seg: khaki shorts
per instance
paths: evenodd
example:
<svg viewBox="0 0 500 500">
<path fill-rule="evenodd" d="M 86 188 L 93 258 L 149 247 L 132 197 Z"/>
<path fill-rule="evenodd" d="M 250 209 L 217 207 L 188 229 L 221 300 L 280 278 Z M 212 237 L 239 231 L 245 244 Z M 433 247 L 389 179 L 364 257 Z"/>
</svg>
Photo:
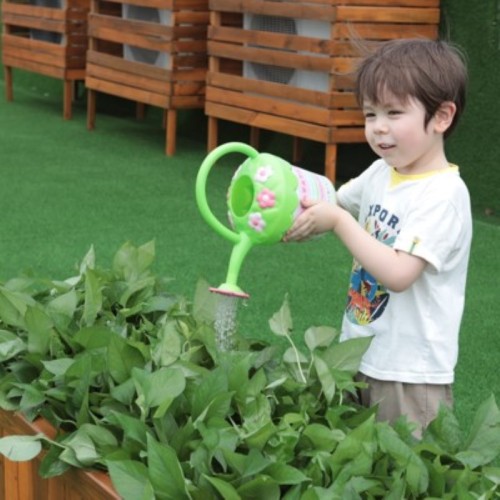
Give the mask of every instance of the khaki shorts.
<svg viewBox="0 0 500 500">
<path fill-rule="evenodd" d="M 406 415 L 408 420 L 418 424 L 418 428 L 414 433 L 415 437 L 420 437 L 423 429 L 437 416 L 440 404 L 444 404 L 451 408 L 453 403 L 452 385 L 426 384 L 415 384 L 377 380 L 360 373 L 356 374 L 356 380 L 366 382 L 369 386 L 358 391 L 359 402 L 364 406 L 368 407 L 378 404 L 377 420 L 382 421 L 388 421 L 392 423 L 402 415 Z"/>
</svg>

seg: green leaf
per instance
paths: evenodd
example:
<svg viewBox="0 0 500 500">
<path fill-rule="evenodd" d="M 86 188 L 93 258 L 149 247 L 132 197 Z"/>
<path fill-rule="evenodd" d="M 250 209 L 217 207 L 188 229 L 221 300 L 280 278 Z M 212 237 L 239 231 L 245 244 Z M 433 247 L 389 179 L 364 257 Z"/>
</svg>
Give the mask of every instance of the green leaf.
<svg viewBox="0 0 500 500">
<path fill-rule="evenodd" d="M 193 421 L 196 421 L 200 416 L 210 405 L 215 398 L 220 394 L 227 394 L 228 388 L 228 383 L 227 376 L 222 369 L 215 369 L 200 380 L 193 394 L 191 402 L 191 409 Z"/>
<path fill-rule="evenodd" d="M 262 475 L 258 475 L 253 479 L 245 483 L 237 489 L 237 491 L 241 498 L 248 499 L 255 499 L 278 500 L 280 499 L 280 488 L 278 483 L 273 479 L 268 476 Z"/>
<path fill-rule="evenodd" d="M 94 322 L 98 314 L 102 308 L 102 297 L 101 284 L 97 273 L 91 269 L 87 269 L 85 272 L 85 294 L 83 316 L 83 323 L 88 326 L 91 326 Z"/>
<path fill-rule="evenodd" d="M 73 364 L 76 360 L 69 358 L 62 358 L 58 359 L 42 361 L 44 368 L 50 373 L 58 377 L 63 376 L 67 371 Z"/>
<path fill-rule="evenodd" d="M 9 436 L 0 438 L 0 453 L 12 461 L 28 461 L 38 456 L 42 449 L 41 439 L 44 437 L 41 433 L 33 436 Z"/>
<path fill-rule="evenodd" d="M 332 402 L 336 392 L 336 382 L 329 365 L 318 356 L 316 354 L 314 357 L 314 365 L 319 381 L 320 381 L 325 398 L 328 404 Z"/>
<path fill-rule="evenodd" d="M 19 336 L 6 330 L 0 330 L 0 362 L 6 361 L 14 357 L 25 350 L 26 346 L 24 342 L 19 338 Z"/>
<path fill-rule="evenodd" d="M 151 265 L 154 261 L 155 255 L 155 245 L 154 241 L 151 241 L 137 248 L 129 242 L 125 243 L 117 252 L 114 257 L 113 264 L 113 270 L 121 276 L 127 281 L 134 281 L 140 277 Z"/>
<path fill-rule="evenodd" d="M 0 319 L 7 325 L 24 328 L 24 318 L 28 304 L 32 306 L 36 303 L 30 296 L 18 292 L 12 291 L 0 285 Z"/>
<path fill-rule="evenodd" d="M 78 297 L 76 291 L 73 289 L 63 294 L 56 297 L 47 304 L 46 311 L 53 321 L 59 330 L 65 330 L 71 322 L 75 314 L 78 303 Z"/>
<path fill-rule="evenodd" d="M 140 462 L 129 460 L 105 460 L 113 484 L 117 492 L 125 500 L 156 500 L 153 487 L 148 476 L 148 470 L 146 466 Z"/>
<path fill-rule="evenodd" d="M 106 327 L 101 325 L 96 325 L 88 327 L 84 327 L 77 332 L 74 336 L 74 341 L 86 349 L 99 349 L 108 346 L 111 338 L 118 335 L 118 334 Z"/>
<path fill-rule="evenodd" d="M 357 372 L 362 357 L 368 348 L 373 337 L 360 337 L 362 338 L 349 339 L 334 345 L 327 349 L 321 356 L 330 368 L 339 370 L 348 371 L 353 373 Z"/>
<path fill-rule="evenodd" d="M 472 468 L 488 464 L 495 458 L 500 455 L 500 411 L 492 394 L 488 399 L 481 404 L 476 413 L 467 439 L 464 448 L 463 452 L 457 453 L 456 458 L 466 465 Z"/>
<path fill-rule="evenodd" d="M 268 476 L 281 485 L 293 485 L 311 481 L 311 479 L 298 469 L 289 465 L 281 463 L 273 463 L 264 469 L 263 473 Z"/>
<path fill-rule="evenodd" d="M 334 328 L 325 326 L 318 327 L 311 327 L 306 330 L 304 338 L 307 346 L 311 352 L 320 347 L 328 347 L 338 335 L 338 332 Z"/>
<path fill-rule="evenodd" d="M 27 306 L 25 317 L 25 324 L 28 331 L 28 351 L 32 353 L 36 353 L 41 355 L 45 355 L 49 349 L 51 336 L 53 327 L 53 323 L 50 318 L 40 306 Z"/>
<path fill-rule="evenodd" d="M 212 484 L 212 485 L 222 497 L 225 500 L 241 500 L 241 497 L 237 490 L 227 481 L 220 478 L 208 476 L 209 475 L 202 476 Z"/>
<path fill-rule="evenodd" d="M 145 449 L 147 445 L 147 437 L 149 430 L 148 426 L 144 422 L 133 416 L 114 411 L 108 416 L 109 423 L 114 423 L 123 429 L 124 439 L 124 446 L 128 446 L 128 443 L 131 442 L 139 444 L 141 448 Z"/>
<path fill-rule="evenodd" d="M 22 389 L 22 395 L 19 407 L 20 410 L 26 412 L 33 408 L 40 406 L 45 400 L 45 394 L 39 388 L 34 385 L 28 384 L 18 384 Z"/>
<path fill-rule="evenodd" d="M 110 339 L 108 347 L 108 363 L 109 371 L 114 380 L 119 383 L 125 382 L 131 375 L 133 367 L 142 367 L 144 364 L 144 359 L 141 353 L 135 348 L 129 345 L 126 340 L 117 335 L 113 335 Z"/>
<path fill-rule="evenodd" d="M 338 429 L 331 429 L 328 427 L 319 423 L 312 423 L 307 425 L 303 432 L 303 436 L 308 438 L 311 442 L 315 450 L 320 450 L 329 452 L 333 451 L 339 442 L 345 438 L 344 432 Z"/>
<path fill-rule="evenodd" d="M 96 449 L 94 443 L 84 427 L 77 430 L 62 440 L 60 444 L 65 447 L 59 458 L 63 461 L 75 467 L 89 467 L 93 465 L 101 458 Z"/>
<path fill-rule="evenodd" d="M 433 421 L 428 425 L 424 432 L 424 437 L 426 441 L 430 438 L 442 448 L 446 453 L 453 454 L 457 452 L 461 444 L 461 434 L 459 424 L 451 409 L 445 405 L 441 405 L 437 415 Z"/>
<path fill-rule="evenodd" d="M 161 444 L 154 439 L 151 435 L 147 435 L 148 470 L 150 479 L 156 493 L 161 498 L 176 500 L 189 499 L 190 497 L 186 487 L 186 481 L 180 463 L 174 450 L 168 444 Z"/>
<path fill-rule="evenodd" d="M 158 340 L 153 349 L 153 359 L 156 365 L 161 366 L 167 366 L 178 360 L 181 355 L 182 351 L 183 342 L 180 335 L 177 330 L 175 322 L 169 321 L 159 329 L 157 336 Z"/>
<path fill-rule="evenodd" d="M 153 372 L 149 372 L 135 367 L 132 371 L 132 378 L 134 381 L 138 395 L 144 403 L 144 408 L 149 409 L 160 406 L 167 399 L 172 400 L 184 392 L 186 381 L 182 371 L 174 367 L 166 367 Z"/>
<path fill-rule="evenodd" d="M 412 494 L 416 495 L 425 492 L 428 487 L 429 481 L 429 474 L 427 469 L 421 458 L 405 443 L 399 437 L 395 431 L 386 423 L 377 423 L 377 433 L 381 450 L 391 456 L 400 470 L 404 472 L 408 486 Z"/>
<path fill-rule="evenodd" d="M 293 324 L 288 300 L 288 296 L 285 296 L 284 302 L 279 310 L 273 315 L 269 321 L 269 325 L 272 332 L 277 335 L 283 337 L 289 337 L 291 332 L 293 329 Z"/>
</svg>

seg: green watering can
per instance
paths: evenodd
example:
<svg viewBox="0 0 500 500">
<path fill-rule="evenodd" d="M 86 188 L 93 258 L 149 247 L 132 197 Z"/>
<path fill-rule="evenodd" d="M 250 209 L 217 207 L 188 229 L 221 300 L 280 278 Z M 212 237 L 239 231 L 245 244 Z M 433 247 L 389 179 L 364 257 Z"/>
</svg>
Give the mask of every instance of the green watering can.
<svg viewBox="0 0 500 500">
<path fill-rule="evenodd" d="M 245 143 L 231 142 L 221 145 L 208 154 L 200 166 L 196 181 L 196 198 L 199 209 L 206 222 L 219 234 L 234 244 L 230 259 L 226 281 L 217 288 L 211 288 L 213 292 L 240 297 L 249 296 L 236 285 L 243 260 L 252 246 L 280 242 L 302 210 L 301 199 L 321 200 L 336 203 L 335 188 L 327 178 L 291 165 L 279 157 L 266 153 L 261 153 Z M 229 187 L 227 199 L 230 228 L 220 222 L 211 211 L 206 198 L 206 185 L 209 171 L 224 154 L 241 153 L 247 157 L 234 174 Z"/>
</svg>

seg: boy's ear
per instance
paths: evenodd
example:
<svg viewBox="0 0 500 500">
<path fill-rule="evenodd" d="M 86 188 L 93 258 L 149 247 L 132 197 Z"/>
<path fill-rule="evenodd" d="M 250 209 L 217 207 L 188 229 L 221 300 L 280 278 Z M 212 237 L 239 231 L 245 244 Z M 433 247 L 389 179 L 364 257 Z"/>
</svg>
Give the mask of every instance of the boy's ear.
<svg viewBox="0 0 500 500">
<path fill-rule="evenodd" d="M 434 128 L 436 132 L 445 134 L 444 133 L 451 125 L 456 112 L 456 104 L 450 101 L 446 101 L 441 104 L 436 112 L 434 116 Z"/>
</svg>

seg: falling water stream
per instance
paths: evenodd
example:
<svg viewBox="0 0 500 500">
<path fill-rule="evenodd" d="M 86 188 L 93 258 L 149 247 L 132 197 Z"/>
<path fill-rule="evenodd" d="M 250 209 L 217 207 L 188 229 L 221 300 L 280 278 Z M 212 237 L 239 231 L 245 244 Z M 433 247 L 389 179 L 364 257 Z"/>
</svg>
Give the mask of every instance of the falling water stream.
<svg viewBox="0 0 500 500">
<path fill-rule="evenodd" d="M 218 296 L 215 314 L 215 329 L 216 345 L 219 351 L 229 351 L 235 349 L 235 335 L 237 322 L 236 319 L 238 304 L 242 298 L 221 294 Z"/>
</svg>

